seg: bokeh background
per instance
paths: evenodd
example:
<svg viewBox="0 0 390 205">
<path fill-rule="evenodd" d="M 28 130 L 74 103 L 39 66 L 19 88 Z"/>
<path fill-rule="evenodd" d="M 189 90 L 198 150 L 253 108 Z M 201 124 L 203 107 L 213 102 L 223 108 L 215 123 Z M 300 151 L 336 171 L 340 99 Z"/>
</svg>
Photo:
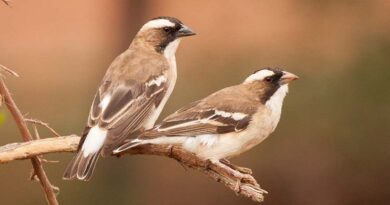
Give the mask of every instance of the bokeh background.
<svg viewBox="0 0 390 205">
<path fill-rule="evenodd" d="M 107 67 L 116 56 L 126 49 L 140 26 L 151 18 L 162 15 L 176 16 L 195 30 L 199 35 L 183 40 L 177 54 L 179 76 L 176 88 L 162 116 L 163 117 L 187 103 L 205 96 L 221 88 L 238 83 L 255 70 L 264 67 L 281 67 L 300 76 L 300 80 L 293 83 L 284 104 L 282 119 L 275 133 L 263 143 L 232 161 L 237 164 L 252 168 L 262 187 L 269 192 L 263 205 L 289 204 L 294 205 L 342 205 L 390 204 L 390 86 L 390 2 L 386 0 L 323 0 L 261 1 L 257 0 L 233 1 L 184 0 L 180 1 L 80 0 L 57 1 L 41 0 L 14 0 L 11 9 L 0 3 L 0 63 L 17 71 L 22 77 L 6 79 L 17 103 L 27 116 L 45 121 L 63 135 L 82 132 L 94 93 Z M 61 181 L 62 173 L 73 154 L 47 154 L 46 158 L 61 161 L 56 164 L 46 164 L 45 168 L 52 182 L 62 189 L 58 198 L 61 204 L 134 204 L 138 205 L 161 204 L 255 204 L 249 200 L 239 197 L 219 184 L 194 171 L 186 171 L 174 160 L 159 157 L 137 156 L 100 159 L 93 179 L 90 183 Z M 39 184 L 27 181 L 31 168 L 29 160 L 0 165 L 0 204 L 46 204 Z M 22 140 L 9 114 L 3 106 L 0 110 L 0 145 Z M 51 135 L 41 128 L 41 137 Z"/>
</svg>

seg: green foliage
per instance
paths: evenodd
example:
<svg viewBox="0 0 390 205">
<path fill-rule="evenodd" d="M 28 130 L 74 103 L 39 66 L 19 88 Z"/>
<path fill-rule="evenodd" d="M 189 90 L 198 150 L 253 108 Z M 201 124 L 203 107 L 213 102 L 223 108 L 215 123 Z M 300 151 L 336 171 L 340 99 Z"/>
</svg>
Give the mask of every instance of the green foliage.
<svg viewBox="0 0 390 205">
<path fill-rule="evenodd" d="M 4 112 L 2 111 L 0 111 L 0 126 L 5 122 L 6 118 L 6 116 Z"/>
</svg>

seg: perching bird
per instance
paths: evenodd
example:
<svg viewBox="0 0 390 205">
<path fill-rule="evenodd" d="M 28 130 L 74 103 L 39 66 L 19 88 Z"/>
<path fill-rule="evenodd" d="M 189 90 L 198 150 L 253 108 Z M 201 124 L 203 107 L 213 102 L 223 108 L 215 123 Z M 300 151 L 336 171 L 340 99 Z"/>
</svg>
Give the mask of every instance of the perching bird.
<svg viewBox="0 0 390 205">
<path fill-rule="evenodd" d="M 172 92 L 174 88 L 177 76 L 175 53 L 180 41 L 182 37 L 190 36 L 195 34 L 190 28 L 186 26 L 178 19 L 171 17 L 158 17 L 146 23 L 135 36 L 129 48 L 115 59 L 108 69 L 96 94 L 91 108 L 87 124 L 79 144 L 78 152 L 68 166 L 64 174 L 64 179 L 77 179 L 86 181 L 90 179 L 94 170 L 99 155 L 106 156 L 111 155 L 113 150 L 130 134 L 139 132 L 143 130 L 152 128 Z"/>
<path fill-rule="evenodd" d="M 152 129 L 146 131 L 137 138 L 132 140 L 115 150 L 114 155 L 142 144 L 167 144 L 179 146 L 205 160 L 209 160 L 213 163 L 220 165 L 226 165 L 227 159 L 240 154 L 250 149 L 261 142 L 271 134 L 275 129 L 280 119 L 283 101 L 288 91 L 288 84 L 299 77 L 291 73 L 277 69 L 267 68 L 255 72 L 251 75 L 241 84 L 229 87 L 216 92 L 201 100 L 192 103 L 182 108 L 163 120 L 163 122 Z"/>
</svg>

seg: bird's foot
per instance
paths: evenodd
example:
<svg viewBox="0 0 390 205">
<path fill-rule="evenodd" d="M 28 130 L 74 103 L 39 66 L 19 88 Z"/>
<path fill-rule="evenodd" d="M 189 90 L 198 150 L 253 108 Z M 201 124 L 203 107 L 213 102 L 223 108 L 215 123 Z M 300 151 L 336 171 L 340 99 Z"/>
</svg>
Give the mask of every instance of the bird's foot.
<svg viewBox="0 0 390 205">
<path fill-rule="evenodd" d="M 233 164 L 231 164 L 229 160 L 225 159 L 221 159 L 220 162 L 226 165 L 227 166 L 228 166 L 232 169 L 236 170 L 244 174 L 249 174 L 249 175 L 253 174 L 252 170 L 249 168 L 237 166 Z"/>
<path fill-rule="evenodd" d="M 228 174 L 238 179 L 238 188 L 242 182 L 243 183 L 257 184 L 257 182 L 255 178 L 249 174 L 247 173 L 243 173 L 239 171 L 234 168 L 230 167 L 230 166 L 223 163 L 218 160 L 216 161 L 210 161 L 214 164 L 224 169 L 227 173 Z"/>
<path fill-rule="evenodd" d="M 239 180 L 237 180 L 234 188 L 234 192 L 236 193 L 237 196 L 241 191 L 241 187 L 240 189 L 241 183 L 241 181 Z"/>
</svg>

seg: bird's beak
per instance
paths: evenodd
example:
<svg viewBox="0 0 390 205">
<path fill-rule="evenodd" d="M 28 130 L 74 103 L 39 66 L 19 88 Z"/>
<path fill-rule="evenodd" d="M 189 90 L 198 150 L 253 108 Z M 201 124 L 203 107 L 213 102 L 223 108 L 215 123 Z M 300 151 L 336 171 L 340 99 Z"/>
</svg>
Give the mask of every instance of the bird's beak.
<svg viewBox="0 0 390 205">
<path fill-rule="evenodd" d="M 283 70 L 283 75 L 280 79 L 281 84 L 286 84 L 290 83 L 290 82 L 298 79 L 299 77 L 297 75 L 284 71 Z"/>
<path fill-rule="evenodd" d="M 196 35 L 196 34 L 193 30 L 188 27 L 184 25 L 182 25 L 182 27 L 178 32 L 177 30 L 176 37 L 182 37 Z"/>
</svg>

